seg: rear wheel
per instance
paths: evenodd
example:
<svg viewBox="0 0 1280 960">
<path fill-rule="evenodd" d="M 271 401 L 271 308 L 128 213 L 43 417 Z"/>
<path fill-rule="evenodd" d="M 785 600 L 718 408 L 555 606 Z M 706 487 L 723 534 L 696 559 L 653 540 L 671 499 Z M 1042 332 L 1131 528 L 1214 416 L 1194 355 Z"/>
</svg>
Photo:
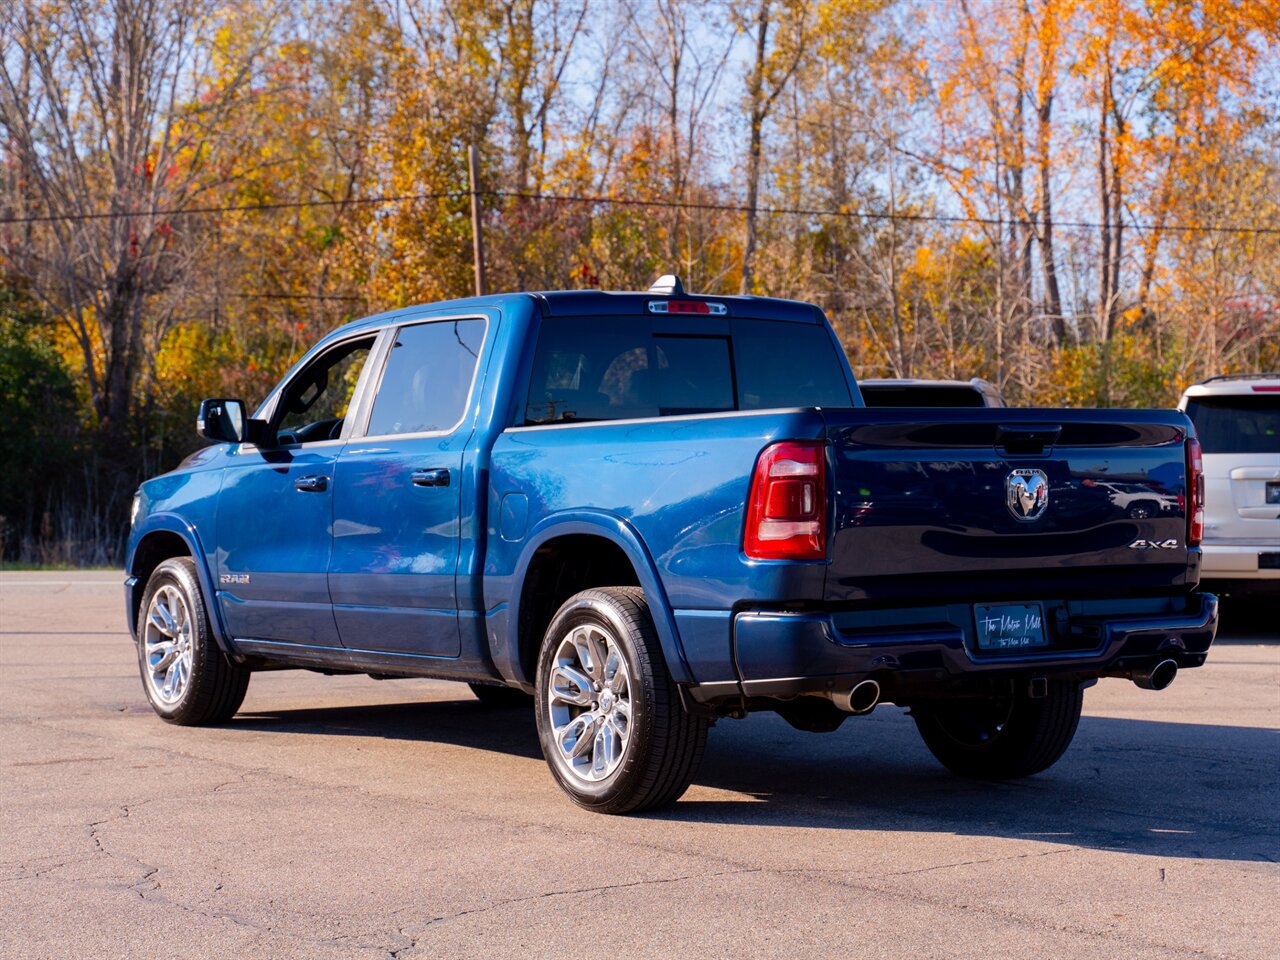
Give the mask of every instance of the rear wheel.
<svg viewBox="0 0 1280 960">
<path fill-rule="evenodd" d="M 497 709 L 527 708 L 533 706 L 534 698 L 523 691 L 515 688 L 488 684 L 470 683 L 469 687 L 478 700 L 486 707 Z"/>
<path fill-rule="evenodd" d="M 1083 691 L 1078 681 L 1056 677 L 1048 681 L 1045 697 L 1029 698 L 1025 685 L 1010 683 L 1009 688 L 998 695 L 982 699 L 950 701 L 915 706 L 911 712 L 926 745 L 938 760 L 960 776 L 988 779 L 1011 779 L 1035 774 L 1053 765 L 1072 742 L 1082 710 Z"/>
<path fill-rule="evenodd" d="M 218 646 L 213 634 L 192 558 L 182 557 L 163 561 L 150 576 L 140 610 L 137 650 L 143 686 L 152 708 L 163 720 L 182 725 L 199 725 L 229 721 L 244 700 L 251 671 L 230 661 Z"/>
<path fill-rule="evenodd" d="M 665 663 L 642 589 L 632 587 L 591 589 L 575 595 L 562 606 L 545 634 L 537 671 L 537 723 L 542 749 L 557 782 L 579 806 L 599 812 L 618 814 L 652 809 L 672 803 L 686 790 L 703 755 L 709 722 L 689 715 L 683 708 Z"/>
</svg>

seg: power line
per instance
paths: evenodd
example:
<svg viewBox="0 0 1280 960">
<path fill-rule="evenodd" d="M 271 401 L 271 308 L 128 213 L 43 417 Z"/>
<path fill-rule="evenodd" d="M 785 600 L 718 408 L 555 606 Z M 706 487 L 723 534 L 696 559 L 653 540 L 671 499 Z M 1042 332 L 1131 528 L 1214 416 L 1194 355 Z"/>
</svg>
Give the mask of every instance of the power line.
<svg viewBox="0 0 1280 960">
<path fill-rule="evenodd" d="M 870 221 L 896 221 L 991 225 L 995 226 L 1034 225 L 1037 221 L 1033 218 L 984 217 L 955 215 L 822 209 L 818 208 L 759 206 L 755 213 L 762 215 L 792 215 L 858 219 Z M 559 202 L 601 203 L 622 206 L 664 208 L 718 212 L 749 212 L 750 208 L 744 204 L 668 201 L 585 195 L 567 195 L 504 191 L 482 191 L 488 195 L 503 198 Z M 1135 222 L 1128 225 L 1136 229 L 1169 232 L 1280 234 L 1280 225 L 1274 226 L 1211 224 L 1151 224 Z M 1053 228 L 1080 229 L 1098 229 L 1109 225 L 1096 222 L 1054 220 Z"/>
<path fill-rule="evenodd" d="M 159 217 L 172 218 L 186 216 L 213 215 L 241 212 L 267 212 L 289 209 L 364 205 L 450 198 L 466 194 L 447 192 L 424 193 L 374 196 L 358 198 L 302 200 L 215 206 L 204 206 L 134 211 L 112 211 L 65 215 L 37 215 L 0 218 L 0 224 L 23 224 L 47 222 L 79 222 L 147 217 Z"/>
<path fill-rule="evenodd" d="M 113 211 L 85 214 L 0 217 L 0 225 L 107 220 L 148 216 L 168 218 L 263 212 L 302 208 L 374 205 L 434 200 L 461 200 L 470 197 L 470 191 L 444 191 L 342 199 L 328 199 L 162 209 L 135 212 Z M 755 213 L 764 216 L 802 216 L 860 220 L 870 222 L 904 222 L 1000 226 L 1031 225 L 1037 222 L 1032 218 L 989 217 L 888 211 L 869 211 L 787 206 L 758 206 Z M 480 190 L 477 195 L 499 199 L 516 199 L 536 202 L 728 213 L 747 213 L 751 208 L 740 203 L 663 200 L 588 194 L 557 194 L 522 191 Z M 1132 229 L 1168 233 L 1197 233 L 1271 235 L 1280 234 L 1280 225 L 1236 224 L 1161 224 L 1136 222 L 1128 224 Z M 1093 221 L 1054 220 L 1054 229 L 1099 229 L 1108 225 Z"/>
</svg>

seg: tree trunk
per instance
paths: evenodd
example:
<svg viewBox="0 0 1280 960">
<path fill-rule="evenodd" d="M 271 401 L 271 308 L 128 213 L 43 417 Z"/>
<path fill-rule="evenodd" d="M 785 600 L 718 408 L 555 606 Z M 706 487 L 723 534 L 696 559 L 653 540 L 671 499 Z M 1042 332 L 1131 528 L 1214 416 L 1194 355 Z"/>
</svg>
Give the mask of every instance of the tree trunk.
<svg viewBox="0 0 1280 960">
<path fill-rule="evenodd" d="M 671 182 L 675 199 L 681 202 L 685 201 L 684 176 L 681 160 L 679 94 L 685 32 L 683 19 L 678 24 L 674 18 L 682 15 L 672 8 L 671 12 L 661 11 L 667 20 L 668 38 L 670 57 L 670 82 L 668 91 L 667 118 L 669 145 L 669 161 Z M 681 205 L 671 208 L 671 222 L 668 240 L 669 260 L 668 269 L 675 270 L 680 255 L 683 212 Z"/>
<path fill-rule="evenodd" d="M 1037 31 L 1040 58 L 1036 86 L 1036 103 L 1037 123 L 1036 142 L 1038 179 L 1037 210 L 1039 218 L 1038 239 L 1043 288 L 1043 312 L 1047 319 L 1052 342 L 1059 346 L 1065 343 L 1067 336 L 1066 320 L 1063 314 L 1056 262 L 1052 186 L 1053 127 L 1052 116 L 1057 78 L 1059 33 L 1057 28 L 1058 10 L 1052 0 L 1041 0 L 1039 25 Z M 1030 5 L 1024 0 L 1024 10 L 1030 15 Z"/>
<path fill-rule="evenodd" d="M 1115 331 L 1119 316 L 1123 231 L 1123 159 L 1120 153 L 1125 132 L 1124 120 L 1116 113 L 1112 84 L 1112 74 L 1109 66 L 1104 74 L 1099 120 L 1099 195 L 1101 216 L 1097 316 L 1098 335 L 1105 342 L 1109 342 Z"/>
<path fill-rule="evenodd" d="M 1109 174 L 1110 170 L 1108 132 L 1108 105 L 1104 96 L 1100 104 L 1098 135 L 1098 159 L 1100 228 L 1097 274 L 1097 299 L 1094 329 L 1095 337 L 1105 342 L 1108 338 L 1108 315 L 1110 299 L 1109 280 L 1110 276 L 1111 238 L 1109 210 L 1111 191 Z"/>
<path fill-rule="evenodd" d="M 761 0 L 757 18 L 756 57 L 750 77 L 748 90 L 750 123 L 747 174 L 746 218 L 740 293 L 751 294 L 754 278 L 754 262 L 757 243 L 757 217 L 763 125 L 767 110 L 764 92 L 764 84 L 770 11 L 770 0 Z"/>
</svg>

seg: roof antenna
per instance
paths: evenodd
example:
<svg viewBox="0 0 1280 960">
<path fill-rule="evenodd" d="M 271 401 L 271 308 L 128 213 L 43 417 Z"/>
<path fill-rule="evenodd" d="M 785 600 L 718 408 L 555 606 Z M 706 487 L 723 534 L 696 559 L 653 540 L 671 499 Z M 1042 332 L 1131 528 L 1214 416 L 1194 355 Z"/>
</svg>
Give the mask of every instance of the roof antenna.
<svg viewBox="0 0 1280 960">
<path fill-rule="evenodd" d="M 685 291 L 682 282 L 678 276 L 671 274 L 667 274 L 659 277 L 648 290 L 649 293 L 678 297 L 685 296 Z"/>
</svg>

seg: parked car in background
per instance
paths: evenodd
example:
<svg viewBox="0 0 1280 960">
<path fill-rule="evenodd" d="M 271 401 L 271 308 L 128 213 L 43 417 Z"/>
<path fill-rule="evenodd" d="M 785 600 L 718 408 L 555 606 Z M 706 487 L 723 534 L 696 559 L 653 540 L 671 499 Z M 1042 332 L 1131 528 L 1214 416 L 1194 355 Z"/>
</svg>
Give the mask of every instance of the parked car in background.
<svg viewBox="0 0 1280 960">
<path fill-rule="evenodd" d="M 1092 484 L 1107 492 L 1113 504 L 1123 511 L 1132 519 L 1145 519 L 1165 513 L 1182 511 L 1182 502 L 1178 495 L 1170 493 L 1157 485 L 1147 484 L 1099 481 Z"/>
<path fill-rule="evenodd" d="M 1194 422 L 1203 452 L 1205 492 L 1205 515 L 1202 578 L 1214 581 L 1214 587 L 1237 595 L 1258 594 L 1280 597 L 1280 373 L 1217 376 L 1188 387 L 1177 406 Z"/>
<path fill-rule="evenodd" d="M 885 379 L 860 380 L 859 385 L 866 407 L 1006 407 L 997 387 L 984 379 L 975 377 L 969 380 Z"/>
</svg>

